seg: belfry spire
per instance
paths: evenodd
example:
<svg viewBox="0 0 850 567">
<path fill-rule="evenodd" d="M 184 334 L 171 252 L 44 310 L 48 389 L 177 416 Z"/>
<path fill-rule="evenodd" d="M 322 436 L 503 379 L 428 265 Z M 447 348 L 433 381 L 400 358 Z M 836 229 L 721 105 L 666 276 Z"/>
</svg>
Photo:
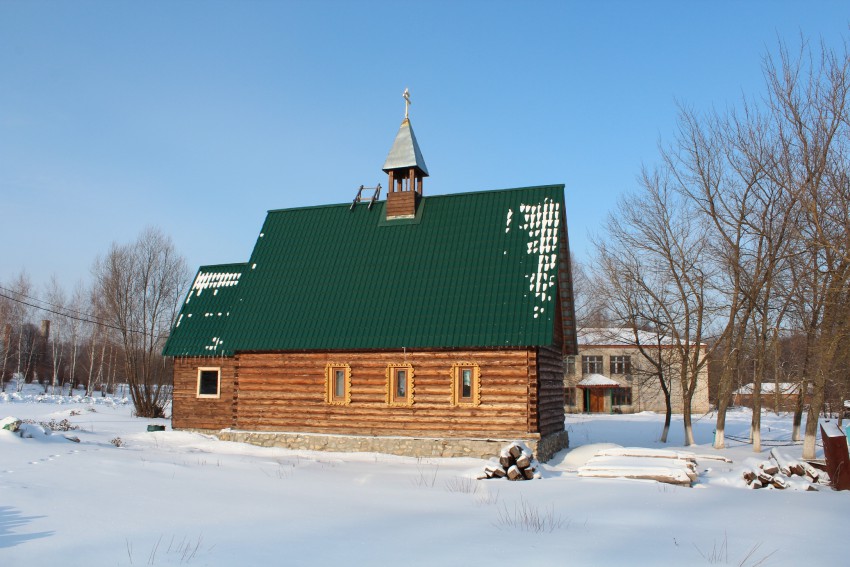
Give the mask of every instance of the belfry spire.
<svg viewBox="0 0 850 567">
<path fill-rule="evenodd" d="M 402 217 L 415 215 L 417 202 L 423 191 L 423 178 L 429 176 L 428 170 L 409 120 L 409 108 L 411 103 L 409 89 L 405 88 L 403 95 L 405 102 L 405 115 L 382 170 L 388 174 L 389 180 L 387 198 L 387 217 Z"/>
</svg>

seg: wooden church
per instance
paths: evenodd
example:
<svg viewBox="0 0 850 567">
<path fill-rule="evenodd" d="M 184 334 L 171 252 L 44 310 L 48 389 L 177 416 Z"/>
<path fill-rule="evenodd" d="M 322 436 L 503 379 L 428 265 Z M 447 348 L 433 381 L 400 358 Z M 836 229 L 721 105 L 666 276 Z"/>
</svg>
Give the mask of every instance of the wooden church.
<svg viewBox="0 0 850 567">
<path fill-rule="evenodd" d="M 380 452 L 418 456 L 493 456 L 504 441 L 523 439 L 544 460 L 568 444 L 564 424 L 564 357 L 577 352 L 563 184 L 424 197 L 423 180 L 430 175 L 406 113 L 382 170 L 389 176 L 386 200 L 379 200 L 380 187 L 359 191 L 355 202 L 269 211 L 248 262 L 200 267 L 163 352 L 174 359 L 173 428 L 209 432 L 225 439 L 301 449 Z"/>
</svg>

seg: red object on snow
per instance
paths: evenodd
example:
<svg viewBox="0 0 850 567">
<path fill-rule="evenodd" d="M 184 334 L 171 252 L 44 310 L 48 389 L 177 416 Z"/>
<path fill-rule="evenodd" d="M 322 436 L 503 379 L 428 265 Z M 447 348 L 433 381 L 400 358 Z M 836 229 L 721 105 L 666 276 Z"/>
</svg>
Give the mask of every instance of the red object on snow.
<svg viewBox="0 0 850 567">
<path fill-rule="evenodd" d="M 847 438 L 836 422 L 826 422 L 821 425 L 821 432 L 827 469 L 831 482 L 832 487 L 837 490 L 850 490 L 850 454 L 848 454 L 848 443 Z"/>
</svg>

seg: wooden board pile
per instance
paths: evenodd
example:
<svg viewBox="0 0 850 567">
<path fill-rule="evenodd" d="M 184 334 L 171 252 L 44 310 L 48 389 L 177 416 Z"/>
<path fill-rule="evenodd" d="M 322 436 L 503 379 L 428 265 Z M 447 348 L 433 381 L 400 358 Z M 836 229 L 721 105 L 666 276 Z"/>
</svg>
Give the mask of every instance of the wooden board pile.
<svg viewBox="0 0 850 567">
<path fill-rule="evenodd" d="M 530 449 L 522 443 L 518 442 L 514 442 L 501 450 L 498 461 L 492 461 L 485 466 L 483 479 L 498 478 L 506 478 L 511 481 L 522 480 L 530 480 L 540 475 L 536 473 L 536 462 Z"/>
<path fill-rule="evenodd" d="M 828 484 L 828 479 L 826 473 L 815 468 L 807 462 L 794 459 L 774 447 L 770 452 L 769 459 L 759 464 L 758 468 L 744 471 L 743 478 L 751 488 L 757 489 L 768 487 L 779 489 L 796 488 L 801 489 L 800 485 L 791 481 L 793 476 L 809 482 L 805 489 L 810 490 L 817 490 L 815 484 Z"/>
<path fill-rule="evenodd" d="M 726 462 L 732 462 L 728 459 L 718 455 L 697 455 L 691 452 L 633 447 L 620 447 L 600 450 L 584 465 L 577 470 L 580 477 L 619 478 L 649 480 L 681 486 L 692 486 L 698 479 L 696 464 L 697 458 L 719 460 Z"/>
</svg>

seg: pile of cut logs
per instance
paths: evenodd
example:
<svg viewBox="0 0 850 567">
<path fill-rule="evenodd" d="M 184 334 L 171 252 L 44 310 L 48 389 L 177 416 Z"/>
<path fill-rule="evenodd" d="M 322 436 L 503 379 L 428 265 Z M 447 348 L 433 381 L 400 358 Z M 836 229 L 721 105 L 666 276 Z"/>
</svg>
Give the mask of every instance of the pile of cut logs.
<svg viewBox="0 0 850 567">
<path fill-rule="evenodd" d="M 827 482 L 826 473 L 815 468 L 807 462 L 796 460 L 775 448 L 770 451 L 769 459 L 760 463 L 757 469 L 745 470 L 742 476 L 751 488 L 772 487 L 778 489 L 785 489 L 790 487 L 788 480 L 793 476 L 797 476 L 810 482 L 808 490 L 818 490 L 812 485 Z"/>
<path fill-rule="evenodd" d="M 513 481 L 518 480 L 530 480 L 535 478 L 536 469 L 533 454 L 529 448 L 520 442 L 515 442 L 501 450 L 498 462 L 494 460 L 486 465 L 484 471 L 484 476 L 479 478 L 506 478 Z"/>
</svg>

